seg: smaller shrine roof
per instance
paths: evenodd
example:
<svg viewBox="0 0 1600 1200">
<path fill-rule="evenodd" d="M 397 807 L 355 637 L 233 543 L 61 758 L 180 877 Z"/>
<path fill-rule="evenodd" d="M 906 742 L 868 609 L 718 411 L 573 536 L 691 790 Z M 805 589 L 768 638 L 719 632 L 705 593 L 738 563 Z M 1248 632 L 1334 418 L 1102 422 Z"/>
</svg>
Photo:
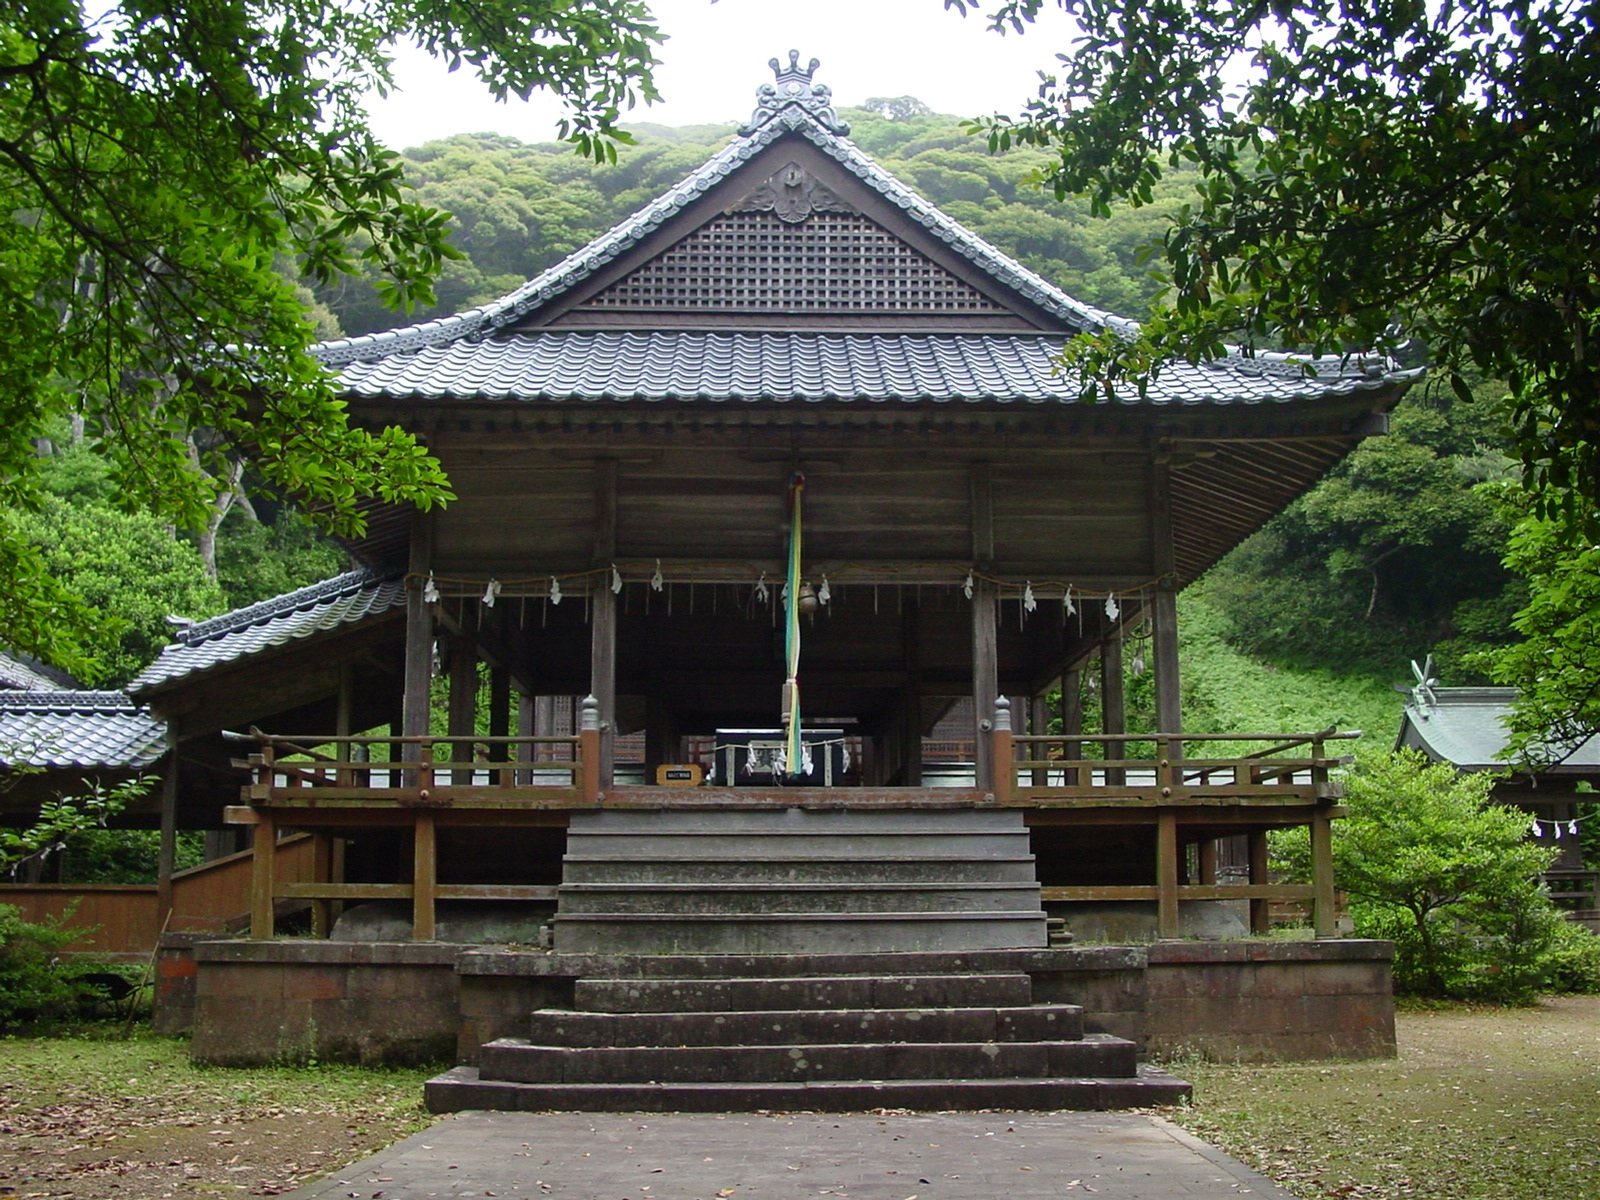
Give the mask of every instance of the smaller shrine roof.
<svg viewBox="0 0 1600 1200">
<path fill-rule="evenodd" d="M 1418 748 L 1435 761 L 1448 762 L 1464 770 L 1501 770 L 1511 765 L 1504 754 L 1510 738 L 1507 723 L 1517 694 L 1513 688 L 1481 687 L 1437 688 L 1414 691 L 1406 702 L 1396 748 Z M 1591 739 L 1549 771 L 1554 774 L 1592 774 L 1600 769 L 1600 738 Z"/>
<path fill-rule="evenodd" d="M 166 725 L 122 691 L 50 691 L 0 692 L 0 767 L 137 770 L 153 765 L 165 752 Z"/>
<path fill-rule="evenodd" d="M 129 691 L 136 695 L 154 691 L 171 682 L 259 652 L 344 626 L 404 605 L 406 592 L 402 578 L 361 569 L 201 622 L 180 631 L 176 641 L 130 683 Z"/>
</svg>

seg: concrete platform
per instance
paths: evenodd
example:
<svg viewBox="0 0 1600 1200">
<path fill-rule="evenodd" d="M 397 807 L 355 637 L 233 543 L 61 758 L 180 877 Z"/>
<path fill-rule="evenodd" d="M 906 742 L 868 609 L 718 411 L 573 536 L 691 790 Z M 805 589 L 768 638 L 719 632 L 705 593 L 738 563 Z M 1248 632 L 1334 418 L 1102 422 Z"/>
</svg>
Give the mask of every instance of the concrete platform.
<svg viewBox="0 0 1600 1200">
<path fill-rule="evenodd" d="M 561 1200 L 781 1200 L 823 1196 L 854 1200 L 1068 1200 L 1079 1194 L 1103 1200 L 1292 1200 L 1290 1193 L 1160 1117 L 1135 1113 L 727 1114 L 527 1114 L 472 1112 L 444 1118 L 427 1130 L 291 1194 L 288 1200 L 343 1200 L 347 1197 L 533 1197 Z"/>
</svg>

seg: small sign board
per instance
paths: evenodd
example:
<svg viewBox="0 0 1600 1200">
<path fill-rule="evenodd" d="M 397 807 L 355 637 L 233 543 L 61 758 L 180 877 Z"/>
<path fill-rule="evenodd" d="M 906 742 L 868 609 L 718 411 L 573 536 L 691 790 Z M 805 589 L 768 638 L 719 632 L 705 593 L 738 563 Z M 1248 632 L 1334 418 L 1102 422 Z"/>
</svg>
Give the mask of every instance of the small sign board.
<svg viewBox="0 0 1600 1200">
<path fill-rule="evenodd" d="M 697 787 L 702 784 L 704 777 L 703 768 L 698 764 L 662 764 L 656 768 L 656 785 L 671 787 Z"/>
</svg>

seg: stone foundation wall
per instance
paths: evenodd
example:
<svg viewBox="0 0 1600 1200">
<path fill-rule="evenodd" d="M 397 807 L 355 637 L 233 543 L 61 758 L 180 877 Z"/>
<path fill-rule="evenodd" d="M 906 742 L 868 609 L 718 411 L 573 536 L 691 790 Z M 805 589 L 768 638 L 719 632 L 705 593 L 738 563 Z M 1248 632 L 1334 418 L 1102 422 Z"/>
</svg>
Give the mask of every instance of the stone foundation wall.
<svg viewBox="0 0 1600 1200">
<path fill-rule="evenodd" d="M 605 956 L 557 955 L 438 943 L 342 943 L 286 940 L 201 942 L 173 948 L 170 972 L 165 947 L 157 1026 L 176 1030 L 187 995 L 192 996 L 193 1056 L 197 1061 L 236 1065 L 309 1060 L 391 1063 L 476 1062 L 481 1043 L 523 1033 L 526 1014 L 539 1007 L 570 1007 L 576 977 L 627 973 L 627 963 Z M 1166 1058 L 1191 1052 L 1227 1061 L 1281 1061 L 1392 1056 L 1395 1051 L 1390 943 L 1358 940 L 1182 942 L 976 953 L 944 965 L 946 970 L 1024 970 L 1033 977 L 1036 1002 L 1081 1004 L 1087 1029 L 1133 1039 L 1144 1057 Z M 782 972 L 783 966 L 752 958 L 740 970 Z"/>
<path fill-rule="evenodd" d="M 1217 1060 L 1246 1062 L 1301 1061 L 1335 1058 L 1393 1057 L 1396 1049 L 1391 974 L 1393 948 L 1390 942 L 1351 939 L 1313 942 L 1160 943 L 1148 948 L 1147 1002 L 1150 1024 L 1147 1053 L 1162 1058 L 1193 1052 Z"/>
<path fill-rule="evenodd" d="M 338 1061 L 378 1065 L 409 1065 L 448 1062 L 455 1054 L 459 994 L 454 964 L 464 947 L 437 943 L 338 943 L 323 941 L 226 941 L 194 946 L 196 970 L 192 1056 L 196 1061 L 224 1065 L 248 1065 L 277 1062 Z"/>
</svg>

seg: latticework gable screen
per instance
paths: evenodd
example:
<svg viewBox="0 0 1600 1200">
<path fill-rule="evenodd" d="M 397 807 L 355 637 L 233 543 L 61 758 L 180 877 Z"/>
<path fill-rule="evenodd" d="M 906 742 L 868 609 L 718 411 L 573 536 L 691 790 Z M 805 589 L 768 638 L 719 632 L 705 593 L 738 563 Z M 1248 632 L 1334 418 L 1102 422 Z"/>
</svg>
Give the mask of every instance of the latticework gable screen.
<svg viewBox="0 0 1600 1200">
<path fill-rule="evenodd" d="M 866 217 L 851 212 L 815 212 L 801 223 L 786 222 L 773 212 L 732 212 L 717 218 L 584 304 L 587 309 L 773 312 L 922 313 L 999 313 L 1006 310 Z"/>
</svg>

